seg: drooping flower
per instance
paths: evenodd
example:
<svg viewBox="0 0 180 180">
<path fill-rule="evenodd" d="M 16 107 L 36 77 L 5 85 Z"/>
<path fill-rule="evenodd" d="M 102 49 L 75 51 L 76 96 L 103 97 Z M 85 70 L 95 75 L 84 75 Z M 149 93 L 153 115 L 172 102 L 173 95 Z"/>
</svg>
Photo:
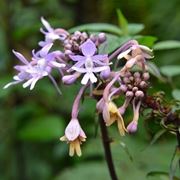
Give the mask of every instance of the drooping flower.
<svg viewBox="0 0 180 180">
<path fill-rule="evenodd" d="M 136 45 L 131 46 L 130 48 L 123 52 L 118 55 L 117 59 L 125 58 L 127 61 L 125 65 L 121 70 L 121 74 L 124 74 L 130 70 L 135 64 L 139 66 L 143 70 L 147 70 L 146 59 L 150 59 L 154 57 L 153 54 L 153 53 L 151 49 L 143 45 L 136 44 Z"/>
<path fill-rule="evenodd" d="M 78 119 L 71 119 L 71 120 L 65 130 L 65 135 L 59 139 L 62 141 L 67 141 L 67 144 L 68 142 L 70 146 L 69 147 L 69 155 L 72 156 L 76 153 L 79 156 L 81 156 L 82 152 L 81 154 L 81 149 L 80 145 L 86 140 L 86 136 L 79 123 Z"/>
<path fill-rule="evenodd" d="M 83 84 L 87 84 L 87 83 L 90 79 L 91 83 L 97 82 L 97 79 L 94 73 L 101 72 L 109 69 L 108 56 L 106 55 L 97 55 L 95 54 L 97 49 L 94 43 L 89 39 L 81 45 L 81 50 L 83 55 L 70 55 L 70 57 L 73 61 L 77 62 L 71 67 L 71 69 L 81 73 L 85 73 L 85 74 L 81 82 Z"/>
<path fill-rule="evenodd" d="M 42 29 L 44 28 L 40 28 L 40 30 L 45 36 L 45 41 L 41 41 L 40 40 L 39 45 L 42 47 L 50 43 L 52 43 L 56 40 L 64 41 L 67 37 L 70 34 L 67 31 L 61 28 L 53 29 L 47 21 L 42 17 L 41 16 L 41 21 L 45 28 L 46 28 L 46 32 L 45 30 Z"/>
<path fill-rule="evenodd" d="M 104 108 L 102 114 L 103 114 L 103 118 L 107 126 L 108 126 L 112 125 L 116 120 L 118 127 L 118 128 L 120 135 L 124 136 L 126 131 L 126 128 L 125 127 L 123 118 L 118 110 L 117 106 L 111 101 L 108 102 L 107 101 L 104 105 Z"/>
</svg>

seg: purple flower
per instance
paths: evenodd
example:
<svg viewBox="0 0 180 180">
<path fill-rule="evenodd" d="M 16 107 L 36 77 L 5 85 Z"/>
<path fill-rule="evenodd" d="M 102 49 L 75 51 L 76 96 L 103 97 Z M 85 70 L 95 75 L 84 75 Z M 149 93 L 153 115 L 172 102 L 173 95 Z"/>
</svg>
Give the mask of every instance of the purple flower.
<svg viewBox="0 0 180 180">
<path fill-rule="evenodd" d="M 20 83 L 26 81 L 23 85 L 24 88 L 30 86 L 30 90 L 32 90 L 39 79 L 41 79 L 46 76 L 50 76 L 50 79 L 54 82 L 50 74 L 53 67 L 59 68 L 64 67 L 65 67 L 65 64 L 60 63 L 56 62 L 56 58 L 60 53 L 60 51 L 55 51 L 51 53 L 48 53 L 51 47 L 52 47 L 52 43 L 50 44 L 48 44 L 39 51 L 36 53 L 32 52 L 33 54 L 32 61 L 30 62 L 21 54 L 19 52 L 13 51 L 13 52 L 15 55 L 24 65 L 18 65 L 14 67 L 19 73 L 15 76 L 13 78 L 15 81 L 9 83 L 3 88 L 7 88 L 12 85 Z"/>
<path fill-rule="evenodd" d="M 60 28 L 56 29 L 53 29 L 47 21 L 42 17 L 41 16 L 41 21 L 44 26 L 45 27 L 47 31 L 46 31 L 41 28 L 40 27 L 40 31 L 45 35 L 45 41 L 41 41 L 40 40 L 39 45 L 42 47 L 50 43 L 52 43 L 56 40 L 64 41 L 67 37 L 70 34 L 65 30 Z"/>
<path fill-rule="evenodd" d="M 91 83 L 93 83 L 97 81 L 97 79 L 94 73 L 100 72 L 108 69 L 109 68 L 108 55 L 95 55 L 97 49 L 94 43 L 89 39 L 81 45 L 81 49 L 83 56 L 81 55 L 70 55 L 70 58 L 77 63 L 71 67 L 71 69 L 81 73 L 85 73 L 85 74 L 81 82 L 83 84 L 87 84 L 87 83 L 90 79 Z"/>
</svg>

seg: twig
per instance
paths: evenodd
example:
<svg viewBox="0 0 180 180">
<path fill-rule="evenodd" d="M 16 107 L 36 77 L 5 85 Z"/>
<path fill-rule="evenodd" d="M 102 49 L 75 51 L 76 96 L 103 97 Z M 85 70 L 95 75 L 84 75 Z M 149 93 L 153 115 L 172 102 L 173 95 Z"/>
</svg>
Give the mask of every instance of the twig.
<svg viewBox="0 0 180 180">
<path fill-rule="evenodd" d="M 108 132 L 103 119 L 101 114 L 100 113 L 99 118 L 100 127 L 102 135 L 102 139 L 105 155 L 106 161 L 108 166 L 109 172 L 112 180 L 118 180 L 115 170 L 115 168 L 113 162 L 111 151 L 110 146 L 110 141 L 108 136 Z"/>
</svg>

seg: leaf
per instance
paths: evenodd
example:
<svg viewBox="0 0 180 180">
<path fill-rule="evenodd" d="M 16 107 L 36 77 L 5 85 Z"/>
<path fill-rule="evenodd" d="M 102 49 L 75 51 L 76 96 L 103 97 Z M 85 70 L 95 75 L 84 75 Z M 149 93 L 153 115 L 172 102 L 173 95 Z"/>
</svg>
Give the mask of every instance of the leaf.
<svg viewBox="0 0 180 180">
<path fill-rule="evenodd" d="M 106 34 L 107 39 L 106 42 L 101 45 L 99 49 L 99 53 L 106 53 L 108 54 L 113 52 L 114 51 L 124 43 L 128 41 L 129 39 L 130 41 L 130 37 L 119 37 L 114 35 L 108 34 Z"/>
<path fill-rule="evenodd" d="M 148 68 L 149 72 L 160 80 L 164 82 L 166 82 L 166 80 L 161 74 L 158 67 L 153 63 L 151 62 L 147 62 L 148 66 Z"/>
<path fill-rule="evenodd" d="M 180 41 L 170 40 L 166 41 L 162 41 L 155 44 L 153 48 L 155 50 L 164 50 L 173 49 L 180 48 Z"/>
<path fill-rule="evenodd" d="M 171 77 L 178 75 L 180 75 L 180 65 L 167 65 L 169 66 L 164 66 L 160 67 L 160 71 L 165 75 Z"/>
<path fill-rule="evenodd" d="M 175 89 L 172 91 L 172 95 L 175 99 L 180 100 L 180 90 L 179 89 Z"/>
<path fill-rule="evenodd" d="M 134 39 L 136 39 L 139 43 L 140 44 L 150 47 L 152 47 L 157 39 L 157 37 L 153 36 L 145 36 L 137 35 L 139 36 L 135 36 Z"/>
<path fill-rule="evenodd" d="M 118 22 L 119 26 L 122 30 L 123 35 L 127 35 L 128 33 L 128 22 L 125 17 L 122 13 L 120 9 L 118 9 L 117 12 L 118 18 Z"/>
<path fill-rule="evenodd" d="M 131 161 L 133 161 L 133 158 L 131 154 L 130 153 L 128 148 L 124 142 L 120 142 L 120 144 L 123 149 L 126 153 Z"/>
<path fill-rule="evenodd" d="M 56 116 L 49 116 L 45 117 L 42 117 L 38 119 L 33 120 L 28 123 L 18 131 L 18 137 L 23 140 L 38 141 L 50 141 L 54 139 L 57 139 L 61 136 L 59 135 L 63 135 L 63 122 L 61 118 Z"/>
<path fill-rule="evenodd" d="M 180 149 L 178 146 L 175 150 L 175 152 L 172 159 L 170 167 L 170 174 L 169 172 L 170 176 L 170 180 L 171 178 L 173 180 L 174 178 L 175 173 L 177 169 L 180 164 Z"/>
<path fill-rule="evenodd" d="M 74 27 L 70 29 L 69 30 L 70 33 L 72 33 L 76 31 L 85 31 L 98 32 L 105 31 L 103 32 L 108 32 L 114 34 L 121 35 L 122 33 L 121 29 L 118 27 L 117 26 L 105 23 L 88 23 L 90 24 L 86 24 Z"/>
<path fill-rule="evenodd" d="M 166 131 L 166 129 L 162 129 L 156 133 L 152 139 L 150 143 L 150 145 L 152 145 L 163 135 Z"/>
<path fill-rule="evenodd" d="M 153 172 L 149 172 L 147 175 L 147 177 L 149 180 L 153 177 L 155 177 L 159 180 L 169 180 L 169 173 L 161 171 L 151 171 Z M 180 180 L 180 178 L 176 177 L 175 176 L 173 180 Z"/>
<path fill-rule="evenodd" d="M 134 35 L 137 34 L 143 30 L 145 26 L 142 24 L 135 23 L 132 23 L 128 24 L 128 32 L 130 35 Z"/>
</svg>

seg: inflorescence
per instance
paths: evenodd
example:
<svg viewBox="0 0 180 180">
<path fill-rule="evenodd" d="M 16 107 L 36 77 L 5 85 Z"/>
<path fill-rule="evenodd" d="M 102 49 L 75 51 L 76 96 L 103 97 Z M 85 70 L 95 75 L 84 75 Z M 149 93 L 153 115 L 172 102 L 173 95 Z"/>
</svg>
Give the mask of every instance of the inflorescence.
<svg viewBox="0 0 180 180">
<path fill-rule="evenodd" d="M 137 131 L 138 122 L 140 109 L 143 99 L 146 95 L 149 84 L 149 80 L 150 76 L 148 72 L 148 65 L 147 60 L 153 58 L 152 50 L 145 46 L 139 45 L 137 41 L 131 40 L 120 47 L 111 54 L 99 54 L 99 48 L 102 44 L 107 42 L 105 33 L 100 33 L 96 35 L 78 31 L 71 34 L 67 31 L 61 28 L 54 29 L 50 25 L 44 18 L 41 18 L 41 22 L 45 26 L 39 30 L 45 35 L 44 40 L 39 42 L 40 50 L 37 51 L 33 50 L 31 60 L 27 60 L 22 54 L 13 50 L 13 52 L 17 58 L 21 61 L 21 65 L 13 66 L 19 72 L 13 77 L 14 81 L 7 84 L 3 88 L 7 88 L 12 85 L 23 83 L 23 88 L 30 87 L 30 90 L 34 89 L 36 82 L 47 76 L 55 86 L 59 93 L 61 93 L 55 80 L 51 73 L 55 68 L 59 73 L 63 84 L 67 85 L 71 85 L 80 79 L 81 81 L 81 87 L 74 101 L 72 109 L 71 119 L 65 130 L 65 135 L 59 139 L 62 141 L 66 141 L 70 146 L 69 153 L 71 157 L 76 153 L 79 157 L 81 154 L 80 144 L 86 140 L 86 135 L 80 125 L 78 118 L 79 108 L 81 100 L 85 91 L 89 88 L 89 92 L 91 97 L 97 100 L 97 106 L 96 104 L 97 113 L 102 114 L 106 126 L 109 126 L 116 122 L 120 135 L 124 136 L 127 133 L 133 133 Z M 123 117 L 128 106 L 132 106 L 133 114 L 133 119 L 127 126 L 124 121 Z M 126 60 L 123 66 L 117 70 L 113 70 L 113 62 L 121 60 L 122 59 Z M 125 99 L 123 104 L 118 107 L 113 100 L 123 96 Z M 55 41 L 59 43 L 59 49 L 53 50 Z"/>
</svg>

